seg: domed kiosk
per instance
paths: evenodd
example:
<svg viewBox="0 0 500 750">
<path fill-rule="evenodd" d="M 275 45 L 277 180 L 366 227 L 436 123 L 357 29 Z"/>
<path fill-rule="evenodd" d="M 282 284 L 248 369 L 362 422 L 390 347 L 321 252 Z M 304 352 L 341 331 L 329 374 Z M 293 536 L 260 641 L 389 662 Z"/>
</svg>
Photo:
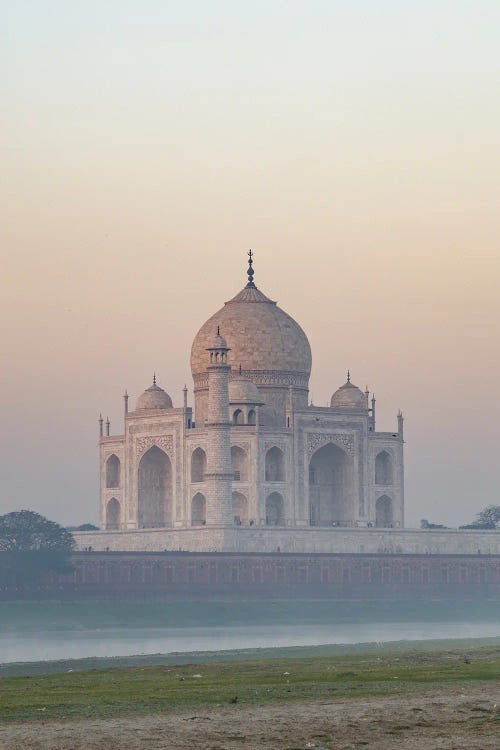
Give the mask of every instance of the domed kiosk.
<svg viewBox="0 0 500 750">
<path fill-rule="evenodd" d="M 136 410 L 143 411 L 147 411 L 161 409 L 171 409 L 173 405 L 171 398 L 166 391 L 157 385 L 156 380 L 156 375 L 153 376 L 153 384 L 141 394 L 137 400 Z"/>
<path fill-rule="evenodd" d="M 307 407 L 308 388 L 312 359 L 310 346 L 306 335 L 298 323 L 256 287 L 253 278 L 252 256 L 250 255 L 247 285 L 204 323 L 196 335 L 191 348 L 191 369 L 194 382 L 195 404 L 195 418 L 198 426 L 202 426 L 207 416 L 208 383 L 206 367 L 206 351 L 217 327 L 222 331 L 230 349 L 227 360 L 232 366 L 231 380 L 239 373 L 257 386 L 263 406 L 261 410 L 261 423 L 284 427 L 288 393 L 292 387 L 294 406 Z"/>
<path fill-rule="evenodd" d="M 331 408 L 350 410 L 368 410 L 367 398 L 366 394 L 362 392 L 359 388 L 352 383 L 350 379 L 350 373 L 348 372 L 346 383 L 337 390 L 332 396 L 330 404 Z"/>
</svg>

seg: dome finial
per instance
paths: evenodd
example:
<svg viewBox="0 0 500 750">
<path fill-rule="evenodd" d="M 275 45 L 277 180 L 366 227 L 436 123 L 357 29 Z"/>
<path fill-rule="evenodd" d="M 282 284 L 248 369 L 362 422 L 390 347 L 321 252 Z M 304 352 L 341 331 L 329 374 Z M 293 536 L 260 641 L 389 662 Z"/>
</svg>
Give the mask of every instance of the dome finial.
<svg viewBox="0 0 500 750">
<path fill-rule="evenodd" d="M 154 371 L 153 380 L 153 385 L 156 385 L 156 374 Z"/>
<path fill-rule="evenodd" d="M 347 382 L 350 383 L 350 370 L 348 370 L 347 373 Z"/>
<path fill-rule="evenodd" d="M 253 264 L 253 253 L 251 249 L 248 252 L 249 261 L 248 262 L 249 264 L 247 273 L 248 277 L 248 280 L 247 287 L 251 288 L 255 288 L 255 285 L 253 279 L 254 275 Z"/>
</svg>

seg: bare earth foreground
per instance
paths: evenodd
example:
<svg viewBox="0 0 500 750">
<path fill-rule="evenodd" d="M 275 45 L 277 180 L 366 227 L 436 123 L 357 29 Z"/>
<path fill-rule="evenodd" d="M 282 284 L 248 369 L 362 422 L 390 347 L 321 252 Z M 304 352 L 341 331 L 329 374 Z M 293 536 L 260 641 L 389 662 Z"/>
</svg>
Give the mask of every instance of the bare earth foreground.
<svg viewBox="0 0 500 750">
<path fill-rule="evenodd" d="M 0 750 L 197 750 L 266 750 L 270 748 L 278 750 L 353 750 L 366 747 L 375 750 L 498 750 L 500 746 L 500 647 L 496 646 L 449 650 L 313 656 L 305 658 L 277 658 L 217 663 L 147 666 L 6 677 L 0 679 Z"/>
<path fill-rule="evenodd" d="M 310 748 L 340 750 L 368 747 L 377 750 L 407 749 L 486 750 L 500 748 L 500 722 L 495 703 L 500 706 L 500 682 L 490 684 L 422 691 L 418 694 L 303 702 L 263 706 L 239 707 L 205 710 L 197 714 L 187 713 L 144 717 L 12 725 L 0 730 L 2 750 L 102 750 L 132 750 L 137 748 L 231 750 L 238 748 L 290 750 Z"/>
</svg>

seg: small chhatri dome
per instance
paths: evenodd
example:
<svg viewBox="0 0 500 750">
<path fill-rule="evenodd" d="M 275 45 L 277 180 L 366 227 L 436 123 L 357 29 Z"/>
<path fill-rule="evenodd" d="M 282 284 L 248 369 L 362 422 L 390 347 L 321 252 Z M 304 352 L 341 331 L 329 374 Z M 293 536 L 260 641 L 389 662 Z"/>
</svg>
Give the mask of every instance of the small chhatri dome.
<svg viewBox="0 0 500 750">
<path fill-rule="evenodd" d="M 168 393 L 156 384 L 156 375 L 153 376 L 153 384 L 137 399 L 136 410 L 144 410 L 167 409 L 172 408 L 173 406 L 171 398 Z"/>
<path fill-rule="evenodd" d="M 252 382 L 243 376 L 239 375 L 229 381 L 229 400 L 231 404 L 247 404 L 260 405 L 262 402 L 258 389 Z"/>
<path fill-rule="evenodd" d="M 350 373 L 348 372 L 347 382 L 334 393 L 331 399 L 331 408 L 360 409 L 367 409 L 366 395 L 356 386 L 350 381 Z"/>
<path fill-rule="evenodd" d="M 224 349 L 229 350 L 226 339 L 222 336 L 220 330 L 220 326 L 217 326 L 217 332 L 215 336 L 209 344 L 206 350 L 220 349 Z"/>
</svg>

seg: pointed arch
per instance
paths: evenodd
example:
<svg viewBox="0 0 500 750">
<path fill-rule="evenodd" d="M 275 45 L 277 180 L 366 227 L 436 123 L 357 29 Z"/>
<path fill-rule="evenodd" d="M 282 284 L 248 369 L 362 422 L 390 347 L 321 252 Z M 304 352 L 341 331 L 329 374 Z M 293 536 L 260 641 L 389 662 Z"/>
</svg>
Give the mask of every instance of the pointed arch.
<svg viewBox="0 0 500 750">
<path fill-rule="evenodd" d="M 265 459 L 265 482 L 281 481 L 280 482 L 286 481 L 285 472 L 285 459 L 283 451 L 276 446 L 275 446 L 267 451 Z"/>
<path fill-rule="evenodd" d="M 233 481 L 237 482 L 238 481 L 245 482 L 249 480 L 248 469 L 248 455 L 246 450 L 238 446 L 231 446 L 231 453 L 233 477 Z"/>
<path fill-rule="evenodd" d="M 383 528 L 393 528 L 393 505 L 392 500 L 388 495 L 383 495 L 376 500 L 375 509 L 376 522 L 375 523 L 376 527 Z"/>
<path fill-rule="evenodd" d="M 382 485 L 393 485 L 393 460 L 391 455 L 388 451 L 384 450 L 377 454 L 375 461 L 375 484 Z"/>
<path fill-rule="evenodd" d="M 232 421 L 233 425 L 240 425 L 244 424 L 244 414 L 242 410 L 240 409 L 236 409 L 233 413 Z"/>
<path fill-rule="evenodd" d="M 106 488 L 118 488 L 120 485 L 121 475 L 121 464 L 119 458 L 113 453 L 106 461 Z"/>
<path fill-rule="evenodd" d="M 204 494 L 199 492 L 192 498 L 191 505 L 191 525 L 195 526 L 206 525 L 206 499 Z"/>
<path fill-rule="evenodd" d="M 139 528 L 154 528 L 172 525 L 173 488 L 172 479 L 172 469 L 171 462 L 167 454 L 154 444 L 141 458 L 138 469 L 138 522 Z"/>
<path fill-rule="evenodd" d="M 207 463 L 207 459 L 205 450 L 198 446 L 193 452 L 191 458 L 191 482 L 196 483 L 205 482 L 205 476 Z"/>
<path fill-rule="evenodd" d="M 256 425 L 256 412 L 254 409 L 250 409 L 248 413 L 248 425 Z"/>
<path fill-rule="evenodd" d="M 120 528 L 121 522 L 121 509 L 119 501 L 115 498 L 111 498 L 106 505 L 106 530 L 116 530 Z"/>
<path fill-rule="evenodd" d="M 327 443 L 316 451 L 310 459 L 309 472 L 310 525 L 315 526 L 349 525 L 354 519 L 354 511 L 351 498 L 353 481 L 353 473 L 352 460 L 343 449 L 332 443 Z"/>
<path fill-rule="evenodd" d="M 284 526 L 284 503 L 283 496 L 277 492 L 272 492 L 266 499 L 265 511 L 266 515 L 266 525 L 271 526 Z"/>
<path fill-rule="evenodd" d="M 247 497 L 242 493 L 235 491 L 232 494 L 232 504 L 233 516 L 235 525 L 246 525 L 248 522 L 248 504 Z"/>
</svg>

